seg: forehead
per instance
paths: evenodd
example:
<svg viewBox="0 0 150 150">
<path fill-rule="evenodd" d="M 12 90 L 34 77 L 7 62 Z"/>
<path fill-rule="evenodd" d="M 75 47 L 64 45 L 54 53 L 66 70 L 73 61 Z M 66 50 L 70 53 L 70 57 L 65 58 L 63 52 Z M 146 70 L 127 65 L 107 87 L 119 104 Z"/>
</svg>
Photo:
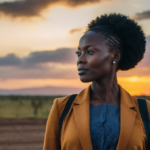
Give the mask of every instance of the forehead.
<svg viewBox="0 0 150 150">
<path fill-rule="evenodd" d="M 107 46 L 107 44 L 105 38 L 105 37 L 102 33 L 98 32 L 99 33 L 92 31 L 88 31 L 87 33 L 82 36 L 79 42 L 79 48 L 82 48 L 88 45 L 95 45 L 96 47 Z"/>
</svg>

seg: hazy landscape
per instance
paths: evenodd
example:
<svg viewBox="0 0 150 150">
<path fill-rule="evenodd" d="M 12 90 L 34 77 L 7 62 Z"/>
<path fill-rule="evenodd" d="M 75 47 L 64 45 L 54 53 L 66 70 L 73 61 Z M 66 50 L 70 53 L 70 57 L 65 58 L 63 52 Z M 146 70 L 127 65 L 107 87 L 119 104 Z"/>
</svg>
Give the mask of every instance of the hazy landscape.
<svg viewBox="0 0 150 150">
<path fill-rule="evenodd" d="M 0 150 L 42 150 L 44 138 L 46 122 L 54 99 L 63 96 L 0 96 L 0 146 Z M 139 96 L 147 99 L 150 100 L 150 96 Z"/>
<path fill-rule="evenodd" d="M 132 95 L 136 95 L 150 100 L 150 38 L 150 0 L 129 0 L 125 1 L 121 0 L 0 0 L 0 84 L 0 150 L 42 150 L 44 138 L 46 123 L 54 99 L 66 95 L 79 93 L 83 89 L 85 88 L 90 84 L 81 82 L 78 74 L 76 62 L 77 62 L 77 56 L 75 53 L 79 46 L 79 40 L 83 35 L 89 23 L 98 16 L 111 13 L 120 13 L 128 16 L 136 21 L 142 28 L 145 34 L 146 40 L 146 49 L 143 60 L 134 68 L 127 71 L 119 71 L 117 74 L 117 79 L 119 84 Z"/>
<path fill-rule="evenodd" d="M 0 146 L 0 150 L 42 150 L 44 138 L 46 122 L 49 113 L 54 99 L 60 96 L 0 96 Z"/>
</svg>

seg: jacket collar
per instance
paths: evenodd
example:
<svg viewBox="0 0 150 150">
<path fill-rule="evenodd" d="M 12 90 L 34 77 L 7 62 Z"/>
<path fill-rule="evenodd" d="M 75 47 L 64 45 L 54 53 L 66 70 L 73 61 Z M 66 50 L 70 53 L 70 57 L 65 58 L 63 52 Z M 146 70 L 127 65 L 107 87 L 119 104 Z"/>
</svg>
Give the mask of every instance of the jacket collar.
<svg viewBox="0 0 150 150">
<path fill-rule="evenodd" d="M 131 99 L 133 99 L 131 95 L 123 88 L 119 85 L 120 93 L 120 98 L 121 104 L 125 105 L 130 108 L 136 107 L 135 106 L 135 104 L 133 100 Z M 80 104 L 85 101 L 90 101 L 90 91 L 91 85 L 89 85 L 89 86 L 80 92 L 75 99 L 73 103 L 76 104 Z"/>
<path fill-rule="evenodd" d="M 90 91 L 91 85 L 89 85 L 86 89 L 82 90 L 76 97 L 73 103 L 76 104 L 80 104 L 84 102 L 85 101 L 90 101 Z"/>
<path fill-rule="evenodd" d="M 90 91 L 91 85 L 85 89 L 80 92 L 76 97 L 73 103 L 74 103 L 73 108 L 73 112 L 75 120 L 75 122 L 78 132 L 81 143 L 83 150 L 92 150 L 92 145 L 90 133 Z M 135 107 L 134 101 L 132 96 L 130 96 L 130 94 L 119 85 L 120 91 L 120 132 L 117 146 L 116 150 L 126 150 L 127 145 L 129 141 L 133 128 L 136 116 L 136 112 L 131 108 Z"/>
</svg>

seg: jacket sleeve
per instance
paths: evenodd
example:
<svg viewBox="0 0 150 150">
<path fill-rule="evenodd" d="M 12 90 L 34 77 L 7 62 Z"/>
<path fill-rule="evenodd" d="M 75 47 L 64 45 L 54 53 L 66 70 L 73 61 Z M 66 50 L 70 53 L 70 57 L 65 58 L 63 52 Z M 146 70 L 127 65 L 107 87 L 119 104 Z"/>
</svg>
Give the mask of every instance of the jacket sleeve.
<svg viewBox="0 0 150 150">
<path fill-rule="evenodd" d="M 46 126 L 44 141 L 43 150 L 59 150 L 61 149 L 60 144 L 59 126 L 59 121 L 58 106 L 58 99 L 55 99 L 52 106 L 51 111 L 50 109 L 50 114 L 49 114 Z"/>
<path fill-rule="evenodd" d="M 150 101 L 148 100 L 146 100 L 147 104 L 148 113 L 149 117 L 149 142 L 150 144 Z M 150 146 L 150 145 L 149 145 L 149 146 Z"/>
</svg>

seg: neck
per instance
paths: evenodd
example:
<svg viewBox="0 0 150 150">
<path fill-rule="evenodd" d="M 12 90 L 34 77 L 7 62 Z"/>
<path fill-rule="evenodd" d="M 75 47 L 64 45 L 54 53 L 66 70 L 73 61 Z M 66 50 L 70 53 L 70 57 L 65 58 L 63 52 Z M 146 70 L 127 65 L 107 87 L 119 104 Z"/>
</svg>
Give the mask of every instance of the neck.
<svg viewBox="0 0 150 150">
<path fill-rule="evenodd" d="M 93 81 L 91 87 L 90 96 L 90 100 L 92 101 L 90 101 L 92 105 L 96 105 L 104 103 L 109 104 L 119 105 L 120 104 L 119 100 L 120 102 L 119 86 L 118 85 L 116 73 L 113 77 L 109 77 L 102 79 L 98 81 Z"/>
</svg>

